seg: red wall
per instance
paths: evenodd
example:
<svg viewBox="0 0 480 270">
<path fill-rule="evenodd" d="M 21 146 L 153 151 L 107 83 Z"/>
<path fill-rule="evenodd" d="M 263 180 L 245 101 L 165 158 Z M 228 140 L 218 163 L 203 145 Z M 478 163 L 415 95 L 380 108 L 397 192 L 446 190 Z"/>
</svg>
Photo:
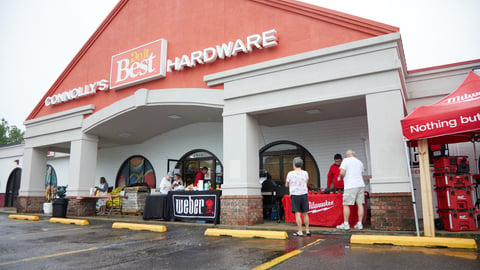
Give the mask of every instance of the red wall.
<svg viewBox="0 0 480 270">
<path fill-rule="evenodd" d="M 291 55 L 367 38 L 377 35 L 399 31 L 397 28 L 317 7 L 288 0 L 228 0 L 206 1 L 174 0 L 159 1 L 155 0 L 135 1 L 122 0 L 79 53 L 29 116 L 27 120 L 94 103 L 96 111 L 133 94 L 139 88 L 155 89 L 172 88 L 208 88 L 202 79 L 205 75 Z M 162 38 L 168 41 L 167 59 L 173 59 L 192 52 L 239 39 L 245 40 L 247 36 L 260 33 L 272 29 L 276 29 L 279 40 L 278 46 L 245 54 L 241 53 L 234 57 L 223 60 L 219 59 L 215 62 L 168 73 L 165 78 L 134 86 L 117 91 L 109 90 L 54 106 L 43 106 L 46 97 L 104 79 L 109 80 L 111 56 Z"/>
</svg>

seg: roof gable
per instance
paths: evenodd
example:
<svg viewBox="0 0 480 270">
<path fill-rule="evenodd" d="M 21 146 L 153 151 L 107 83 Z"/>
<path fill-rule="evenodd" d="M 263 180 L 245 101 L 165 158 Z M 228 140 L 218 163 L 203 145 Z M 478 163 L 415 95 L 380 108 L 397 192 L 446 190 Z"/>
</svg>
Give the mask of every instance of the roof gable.
<svg viewBox="0 0 480 270">
<path fill-rule="evenodd" d="M 179 88 L 214 88 L 222 90 L 222 86 L 208 87 L 202 79 L 205 75 L 278 58 L 399 31 L 398 28 L 312 5 L 290 0 L 217 0 L 205 1 L 171 0 L 159 1 L 151 0 L 137 1 L 121 0 L 66 68 L 28 117 L 27 120 L 91 104 L 95 105 L 95 112 L 134 93 L 138 88 L 156 89 Z M 110 78 L 112 56 L 162 38 L 167 41 L 167 59 L 171 60 L 201 50 L 248 37 L 254 34 L 259 34 L 275 28 L 278 39 L 278 45 L 270 48 L 254 49 L 248 54 L 239 53 L 234 57 L 226 57 L 210 63 L 167 73 L 165 78 L 146 82 L 141 85 L 133 85 L 117 91 L 113 90 L 100 91 L 99 86 Z M 49 97 L 82 88 L 93 90 L 94 94 L 55 105 L 47 106 L 44 101 Z"/>
</svg>

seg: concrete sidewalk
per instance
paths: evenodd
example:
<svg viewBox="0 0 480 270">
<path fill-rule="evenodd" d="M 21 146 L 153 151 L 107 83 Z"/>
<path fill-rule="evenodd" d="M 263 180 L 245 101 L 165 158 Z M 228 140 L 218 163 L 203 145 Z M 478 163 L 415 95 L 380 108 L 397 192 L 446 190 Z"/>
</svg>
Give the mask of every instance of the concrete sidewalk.
<svg viewBox="0 0 480 270">
<path fill-rule="evenodd" d="M 235 226 L 218 224 L 194 222 L 171 221 L 157 220 L 143 220 L 143 216 L 123 214 L 123 216 L 115 213 L 108 216 L 95 216 L 73 217 L 68 217 L 75 219 L 98 220 L 102 220 L 116 222 L 128 222 L 146 224 L 167 225 L 172 224 L 190 226 L 201 226 L 207 228 L 238 229 L 261 230 L 279 230 L 293 233 L 296 229 L 296 223 L 289 223 L 266 220 L 263 224 L 258 224 L 250 226 Z M 310 226 L 310 231 L 314 234 L 353 234 L 376 235 L 414 236 L 416 236 L 416 231 L 390 231 L 372 230 L 367 226 L 362 230 L 356 230 L 352 229 L 345 232 L 332 227 Z M 480 230 L 472 231 L 464 231 L 454 232 L 439 230 L 435 230 L 436 236 L 441 237 L 468 238 L 473 238 L 480 242 Z M 0 214 L 17 214 L 15 208 L 5 208 L 0 207 Z M 45 215 L 42 213 L 30 213 L 26 215 L 36 215 L 45 218 L 53 217 L 50 215 Z M 424 232 L 420 231 L 421 235 Z"/>
</svg>

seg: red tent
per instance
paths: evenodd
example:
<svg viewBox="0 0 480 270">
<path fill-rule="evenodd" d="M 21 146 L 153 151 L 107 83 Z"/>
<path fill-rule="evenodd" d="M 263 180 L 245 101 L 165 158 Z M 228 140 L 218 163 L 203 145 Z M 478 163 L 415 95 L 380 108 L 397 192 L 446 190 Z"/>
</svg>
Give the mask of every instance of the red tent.
<svg viewBox="0 0 480 270">
<path fill-rule="evenodd" d="M 423 106 L 416 109 L 401 121 L 404 136 L 409 140 L 411 144 L 418 144 L 421 191 L 422 191 L 422 202 L 424 229 L 425 236 L 435 236 L 433 207 L 432 200 L 432 188 L 429 170 L 429 166 L 428 145 L 447 144 L 452 143 L 465 142 L 474 139 L 478 140 L 478 134 L 480 131 L 480 77 L 473 72 L 470 72 L 467 77 L 457 89 L 452 93 L 438 102 L 429 106 Z M 414 204 L 415 201 L 412 188 L 412 197 Z M 418 224 L 417 226 L 417 236 L 418 234 Z"/>
<path fill-rule="evenodd" d="M 459 87 L 452 93 L 440 101 L 429 106 L 422 106 L 417 108 L 410 114 L 401 121 L 404 136 L 409 140 L 428 139 L 430 145 L 454 143 L 470 141 L 473 135 L 480 131 L 480 76 L 471 71 L 467 77 Z"/>
</svg>

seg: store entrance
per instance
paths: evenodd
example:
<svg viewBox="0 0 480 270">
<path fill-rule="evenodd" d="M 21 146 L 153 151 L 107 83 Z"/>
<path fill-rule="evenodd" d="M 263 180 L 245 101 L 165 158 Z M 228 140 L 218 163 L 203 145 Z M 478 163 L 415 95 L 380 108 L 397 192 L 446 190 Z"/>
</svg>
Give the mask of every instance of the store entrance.
<svg viewBox="0 0 480 270">
<path fill-rule="evenodd" d="M 309 175 L 309 180 L 308 184 L 310 189 L 316 189 L 320 188 L 320 176 L 318 167 L 312 155 L 302 146 L 296 143 L 288 141 L 278 141 L 267 145 L 260 150 L 260 171 L 267 172 L 272 180 L 276 181 L 278 185 L 284 185 L 287 174 L 293 169 L 292 164 L 294 158 L 299 157 L 303 159 L 304 163 L 303 169 L 307 171 Z"/>
<path fill-rule="evenodd" d="M 206 150 L 201 149 L 197 149 L 189 152 L 182 156 L 180 160 L 175 160 L 169 159 L 168 166 L 168 171 L 174 170 L 181 173 L 184 182 L 186 186 L 193 184 L 198 173 L 200 173 L 202 168 L 205 167 L 207 168 L 207 173 L 204 177 L 205 181 L 210 182 L 212 189 L 220 189 L 223 182 L 223 166 L 218 158 L 212 153 Z"/>
<path fill-rule="evenodd" d="M 18 197 L 21 180 L 21 174 L 22 170 L 19 168 L 15 168 L 9 176 L 6 188 L 5 197 L 4 207 L 16 207 L 17 203 L 17 197 Z"/>
</svg>

